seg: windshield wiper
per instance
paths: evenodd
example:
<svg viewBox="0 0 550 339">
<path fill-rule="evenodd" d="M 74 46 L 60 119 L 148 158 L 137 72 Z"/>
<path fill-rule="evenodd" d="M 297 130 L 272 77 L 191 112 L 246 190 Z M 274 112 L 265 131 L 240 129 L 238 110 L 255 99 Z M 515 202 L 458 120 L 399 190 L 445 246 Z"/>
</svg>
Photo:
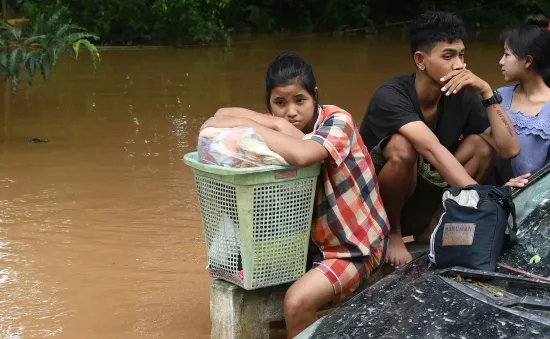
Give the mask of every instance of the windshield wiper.
<svg viewBox="0 0 550 339">
<path fill-rule="evenodd" d="M 537 280 L 550 281 L 550 279 L 546 277 L 534 274 L 523 270 L 518 268 L 513 267 L 503 263 L 499 263 L 498 262 L 497 267 L 501 268 L 517 273 L 521 274 L 521 275 L 529 277 Z"/>
<path fill-rule="evenodd" d="M 471 280 L 491 280 L 493 279 L 503 281 L 510 285 L 518 285 L 521 287 L 533 287 L 536 289 L 550 289 L 550 283 L 544 281 L 492 272 L 486 272 L 460 267 L 454 267 L 436 272 L 447 284 L 459 291 L 475 299 L 530 320 L 535 321 L 550 326 L 550 320 L 547 316 L 550 311 L 550 299 L 531 296 L 519 296 L 515 294 L 496 286 L 485 285 Z M 452 279 L 459 276 L 466 279 Z"/>
<path fill-rule="evenodd" d="M 507 281 L 508 283 L 537 288 L 550 289 L 550 281 L 512 275 L 494 272 L 490 272 L 472 269 L 458 266 L 435 271 L 434 274 L 448 277 L 450 276 L 455 277 L 459 275 L 464 278 L 475 279 L 496 280 Z"/>
<path fill-rule="evenodd" d="M 531 296 L 525 296 L 521 297 L 512 298 L 507 300 L 499 300 L 495 301 L 495 304 L 505 307 L 522 307 L 528 309 L 538 310 L 543 311 L 550 311 L 550 300 L 542 298 Z"/>
<path fill-rule="evenodd" d="M 434 272 L 435 274 L 443 276 L 451 276 L 455 277 L 459 276 L 463 278 L 470 279 L 496 280 L 505 281 L 509 284 L 514 285 L 519 285 L 533 287 L 538 288 L 536 289 L 546 288 L 550 289 L 550 282 L 548 281 L 493 272 L 482 271 L 461 267 L 453 267 Z M 543 298 L 532 296 L 518 296 L 503 290 L 506 294 L 505 298 L 490 297 L 496 305 L 504 307 L 522 307 L 528 309 L 546 311 L 550 311 L 550 299 Z"/>
</svg>

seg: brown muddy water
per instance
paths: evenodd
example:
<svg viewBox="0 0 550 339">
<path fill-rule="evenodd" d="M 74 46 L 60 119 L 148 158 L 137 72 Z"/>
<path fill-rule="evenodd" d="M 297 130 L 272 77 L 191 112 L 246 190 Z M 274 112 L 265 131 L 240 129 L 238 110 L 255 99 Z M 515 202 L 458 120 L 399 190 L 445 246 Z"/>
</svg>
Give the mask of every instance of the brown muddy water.
<svg viewBox="0 0 550 339">
<path fill-rule="evenodd" d="M 205 246 L 191 170 L 183 162 L 183 155 L 195 150 L 197 133 L 202 122 L 221 106 L 238 105 L 265 111 L 263 86 L 265 67 L 281 50 L 296 50 L 312 63 L 318 81 L 321 102 L 336 104 L 352 112 L 359 125 L 370 96 L 385 78 L 413 71 L 413 66 L 406 42 L 370 42 L 360 38 L 315 37 L 304 40 L 268 40 L 226 48 L 148 49 L 103 50 L 99 70 L 94 74 L 88 60 L 62 59 L 47 83 L 39 82 L 31 89 L 22 87 L 14 99 L 6 86 L 0 88 L 0 338 L 209 338 L 209 277 L 205 270 Z M 502 51 L 497 44 L 469 43 L 466 55 L 468 67 L 495 86 L 502 84 L 498 63 Z M 50 143 L 28 144 L 30 138 L 48 138 Z"/>
</svg>

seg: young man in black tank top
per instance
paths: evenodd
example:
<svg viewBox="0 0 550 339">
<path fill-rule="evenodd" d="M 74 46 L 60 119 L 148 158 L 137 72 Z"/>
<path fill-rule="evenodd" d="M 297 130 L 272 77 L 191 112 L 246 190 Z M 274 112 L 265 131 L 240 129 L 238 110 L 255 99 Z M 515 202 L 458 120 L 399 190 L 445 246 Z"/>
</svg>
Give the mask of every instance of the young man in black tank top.
<svg viewBox="0 0 550 339">
<path fill-rule="evenodd" d="M 386 261 L 393 266 L 402 266 L 412 259 L 405 246 L 401 236 L 413 235 L 416 240 L 427 241 L 441 211 L 441 200 L 443 189 L 449 185 L 462 187 L 482 181 L 492 162 L 494 148 L 502 158 L 512 158 L 519 154 L 519 147 L 512 123 L 500 105 L 501 99 L 493 91 L 489 84 L 468 70 L 464 61 L 464 41 L 467 35 L 462 21 L 453 14 L 441 12 L 428 12 L 418 17 L 411 30 L 411 49 L 416 67 L 416 73 L 388 80 L 374 94 L 369 104 L 359 132 L 371 154 L 379 179 L 381 194 L 390 222 L 389 248 Z"/>
</svg>

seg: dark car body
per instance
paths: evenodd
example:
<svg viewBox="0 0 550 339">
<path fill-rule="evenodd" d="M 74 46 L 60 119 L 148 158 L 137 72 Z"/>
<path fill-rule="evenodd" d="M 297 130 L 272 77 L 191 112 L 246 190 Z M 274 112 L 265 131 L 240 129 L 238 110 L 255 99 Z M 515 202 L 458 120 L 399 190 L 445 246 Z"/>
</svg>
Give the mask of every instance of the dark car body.
<svg viewBox="0 0 550 339">
<path fill-rule="evenodd" d="M 428 256 L 424 254 L 402 268 L 394 272 L 355 296 L 330 314 L 320 319 L 296 338 L 550 338 L 550 281 L 531 277 L 501 268 L 496 272 L 485 272 L 458 267 L 442 270 L 428 268 Z M 500 262 L 509 266 L 545 277 L 550 277 L 550 166 L 546 166 L 533 176 L 528 187 L 514 192 L 519 230 L 517 245 L 503 253 Z M 542 259 L 537 263 L 529 263 L 535 254 Z"/>
</svg>

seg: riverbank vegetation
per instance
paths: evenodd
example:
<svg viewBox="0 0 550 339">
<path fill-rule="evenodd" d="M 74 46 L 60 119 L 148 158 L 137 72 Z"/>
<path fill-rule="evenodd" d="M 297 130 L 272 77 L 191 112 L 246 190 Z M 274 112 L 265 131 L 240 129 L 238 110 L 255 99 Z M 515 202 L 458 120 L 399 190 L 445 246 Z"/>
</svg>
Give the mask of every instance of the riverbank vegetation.
<svg viewBox="0 0 550 339">
<path fill-rule="evenodd" d="M 38 13 L 48 13 L 62 8 L 66 9 L 68 19 L 101 37 L 100 43 L 114 45 L 171 45 L 200 44 L 229 41 L 233 32 L 255 32 L 268 33 L 281 32 L 308 33 L 353 30 L 367 34 L 376 34 L 385 29 L 404 24 L 425 10 L 436 9 L 458 12 L 468 24 L 477 28 L 500 28 L 513 24 L 531 14 L 550 14 L 550 2 L 545 0 L 451 0 L 443 2 L 436 0 L 402 0 L 382 1 L 366 0 L 352 1 L 330 0 L 60 0 L 6 0 L 12 15 L 32 16 Z"/>
</svg>

